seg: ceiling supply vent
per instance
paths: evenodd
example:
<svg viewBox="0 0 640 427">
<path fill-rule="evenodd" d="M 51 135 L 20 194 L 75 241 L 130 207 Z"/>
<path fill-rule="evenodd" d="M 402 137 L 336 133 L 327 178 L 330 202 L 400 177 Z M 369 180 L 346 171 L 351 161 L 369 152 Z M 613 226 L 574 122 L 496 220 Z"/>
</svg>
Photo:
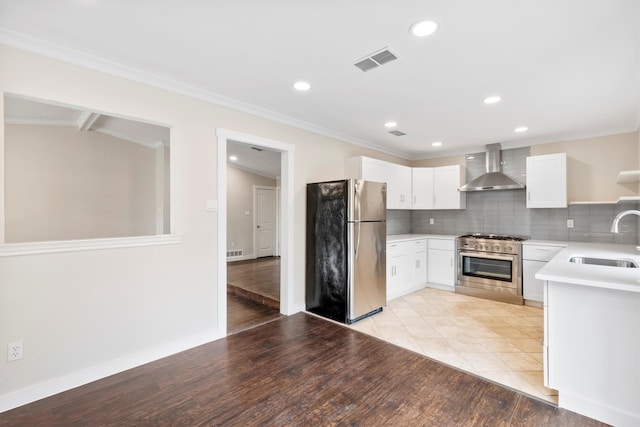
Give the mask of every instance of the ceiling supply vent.
<svg viewBox="0 0 640 427">
<path fill-rule="evenodd" d="M 399 57 L 386 48 L 382 50 L 371 54 L 355 63 L 354 65 L 361 70 L 365 72 L 378 67 L 394 60 L 398 59 Z"/>
<path fill-rule="evenodd" d="M 397 136 L 403 136 L 407 134 L 397 130 L 392 130 L 394 131 L 389 131 L 389 133 L 394 135 Z"/>
</svg>

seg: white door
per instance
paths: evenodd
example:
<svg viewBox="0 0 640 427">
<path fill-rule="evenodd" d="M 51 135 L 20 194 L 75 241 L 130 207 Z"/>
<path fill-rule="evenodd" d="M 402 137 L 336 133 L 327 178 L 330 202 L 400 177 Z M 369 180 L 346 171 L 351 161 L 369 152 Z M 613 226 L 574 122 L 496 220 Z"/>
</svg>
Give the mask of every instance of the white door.
<svg viewBox="0 0 640 427">
<path fill-rule="evenodd" d="M 275 256 L 275 188 L 264 188 L 258 187 L 256 190 L 256 208 L 255 212 L 256 220 L 256 257 Z"/>
</svg>

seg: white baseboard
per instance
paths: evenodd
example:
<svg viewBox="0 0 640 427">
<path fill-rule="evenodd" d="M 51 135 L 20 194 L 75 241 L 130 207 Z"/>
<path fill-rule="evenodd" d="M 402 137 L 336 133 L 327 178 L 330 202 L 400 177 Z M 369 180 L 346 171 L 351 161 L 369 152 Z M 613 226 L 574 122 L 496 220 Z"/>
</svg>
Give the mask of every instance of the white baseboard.
<svg viewBox="0 0 640 427">
<path fill-rule="evenodd" d="M 616 408 L 601 402 L 596 402 L 579 395 L 564 391 L 559 390 L 558 400 L 558 406 L 611 425 L 620 426 L 636 426 L 640 425 L 640 412 L 632 413 L 619 408 Z"/>
<path fill-rule="evenodd" d="M 455 292 L 455 286 L 449 285 L 440 284 L 432 283 L 427 283 L 426 287 L 442 290 L 451 292 Z"/>
<path fill-rule="evenodd" d="M 228 257 L 226 258 L 227 262 L 233 262 L 238 261 L 251 260 L 256 259 L 256 256 L 251 254 L 247 255 L 234 257 Z"/>
<path fill-rule="evenodd" d="M 0 396 L 0 413 L 86 384 L 154 361 L 216 340 L 226 336 L 226 331 L 213 330 L 205 332 L 130 355 L 99 365 L 68 374 L 62 377 L 51 380 Z"/>
</svg>

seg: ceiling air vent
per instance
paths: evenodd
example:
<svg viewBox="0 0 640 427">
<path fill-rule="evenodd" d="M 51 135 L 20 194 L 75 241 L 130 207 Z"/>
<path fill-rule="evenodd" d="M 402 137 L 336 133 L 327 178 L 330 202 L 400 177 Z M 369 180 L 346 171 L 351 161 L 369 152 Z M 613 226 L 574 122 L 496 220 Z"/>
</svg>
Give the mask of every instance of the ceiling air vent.
<svg viewBox="0 0 640 427">
<path fill-rule="evenodd" d="M 397 55 L 396 55 L 386 48 L 382 50 L 369 55 L 363 59 L 353 64 L 358 68 L 364 72 L 368 71 L 381 65 L 383 65 L 394 60 L 398 59 Z"/>
<path fill-rule="evenodd" d="M 392 130 L 394 131 L 389 131 L 390 134 L 397 136 L 402 136 L 406 135 L 406 134 L 402 132 L 397 130 Z"/>
</svg>

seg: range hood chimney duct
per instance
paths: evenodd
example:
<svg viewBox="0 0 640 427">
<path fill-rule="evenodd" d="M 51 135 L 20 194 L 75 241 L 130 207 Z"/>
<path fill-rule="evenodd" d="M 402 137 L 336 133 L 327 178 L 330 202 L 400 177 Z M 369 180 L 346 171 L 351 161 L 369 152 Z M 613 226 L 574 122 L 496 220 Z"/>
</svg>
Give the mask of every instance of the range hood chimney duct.
<svg viewBox="0 0 640 427">
<path fill-rule="evenodd" d="M 460 188 L 459 191 L 481 191 L 502 190 L 525 189 L 524 185 L 518 181 L 513 179 L 501 172 L 501 145 L 498 143 L 486 145 L 486 172 Z"/>
</svg>

